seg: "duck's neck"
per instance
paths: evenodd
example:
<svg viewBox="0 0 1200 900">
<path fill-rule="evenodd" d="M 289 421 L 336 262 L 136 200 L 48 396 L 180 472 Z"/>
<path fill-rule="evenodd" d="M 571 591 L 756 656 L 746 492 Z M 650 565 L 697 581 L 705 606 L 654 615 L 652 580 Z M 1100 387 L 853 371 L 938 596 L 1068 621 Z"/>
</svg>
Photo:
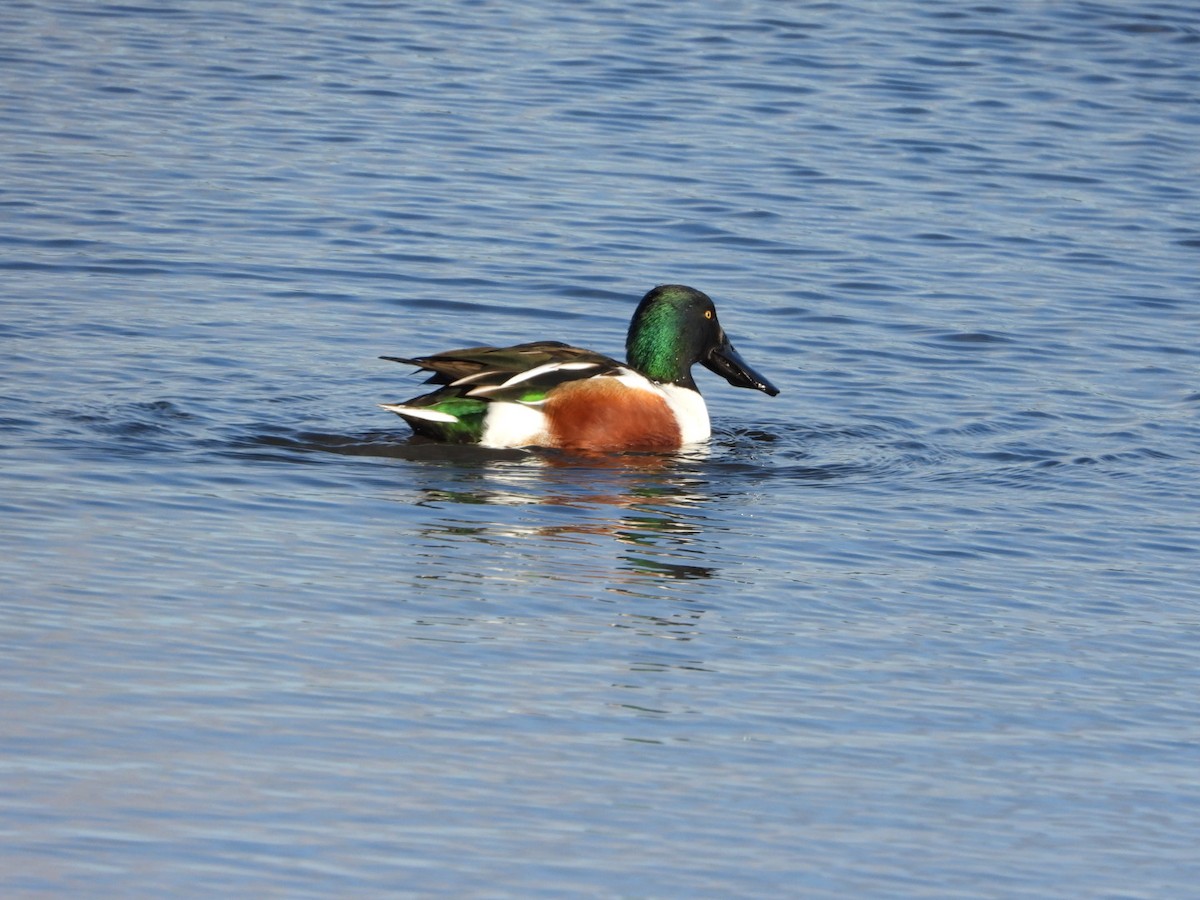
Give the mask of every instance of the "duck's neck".
<svg viewBox="0 0 1200 900">
<path fill-rule="evenodd" d="M 686 356 L 679 344 L 674 338 L 674 329 L 668 328 L 667 323 L 643 322 L 629 334 L 626 345 L 627 359 L 630 366 L 653 381 L 663 384 L 674 384 L 696 391 L 695 383 L 692 378 L 690 362 L 685 362 Z M 670 338 L 665 336 L 668 331 L 672 333 Z"/>
</svg>

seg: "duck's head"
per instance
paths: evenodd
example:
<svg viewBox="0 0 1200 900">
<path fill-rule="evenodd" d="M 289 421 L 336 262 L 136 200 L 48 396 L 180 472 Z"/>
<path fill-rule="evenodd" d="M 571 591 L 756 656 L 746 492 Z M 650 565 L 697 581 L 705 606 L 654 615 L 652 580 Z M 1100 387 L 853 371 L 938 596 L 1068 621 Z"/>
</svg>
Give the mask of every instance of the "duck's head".
<svg viewBox="0 0 1200 900">
<path fill-rule="evenodd" d="M 642 299 L 632 319 L 626 341 L 627 360 L 630 366 L 654 381 L 696 389 L 690 368 L 698 362 L 727 380 L 731 385 L 757 389 L 773 397 L 780 392 L 768 380 L 750 367 L 735 350 L 718 322 L 714 302 L 701 291 L 682 285 L 661 285 L 648 292 Z"/>
</svg>

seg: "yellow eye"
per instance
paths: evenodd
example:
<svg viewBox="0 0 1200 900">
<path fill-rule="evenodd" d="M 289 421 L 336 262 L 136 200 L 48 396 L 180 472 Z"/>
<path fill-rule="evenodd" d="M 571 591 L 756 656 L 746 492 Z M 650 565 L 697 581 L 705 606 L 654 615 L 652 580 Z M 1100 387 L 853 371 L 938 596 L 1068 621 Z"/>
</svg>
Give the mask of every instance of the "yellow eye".
<svg viewBox="0 0 1200 900">
<path fill-rule="evenodd" d="M 713 310 L 706 310 L 704 314 L 705 318 L 709 320 L 713 318 Z"/>
</svg>

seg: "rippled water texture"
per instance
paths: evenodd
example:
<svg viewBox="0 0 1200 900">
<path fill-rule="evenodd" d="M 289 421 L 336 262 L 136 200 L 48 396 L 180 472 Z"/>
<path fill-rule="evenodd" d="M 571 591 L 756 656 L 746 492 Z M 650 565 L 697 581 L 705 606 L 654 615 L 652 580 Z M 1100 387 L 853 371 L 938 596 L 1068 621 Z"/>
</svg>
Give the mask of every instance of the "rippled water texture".
<svg viewBox="0 0 1200 900">
<path fill-rule="evenodd" d="M 38 1 L 6 4 L 0 54 L 0 890 L 2 895 L 854 896 L 1185 897 L 1200 883 L 1200 587 L 1200 424 L 1200 13 L 1186 3 L 576 4 L 177 3 L 129 5 Z M 421 444 L 379 404 L 418 394 L 418 378 L 377 356 L 553 338 L 618 355 L 635 300 L 661 282 L 689 283 L 713 295 L 739 352 L 783 390 L 772 399 L 698 372 L 715 424 L 709 446 L 682 454 L 590 458 Z"/>
</svg>

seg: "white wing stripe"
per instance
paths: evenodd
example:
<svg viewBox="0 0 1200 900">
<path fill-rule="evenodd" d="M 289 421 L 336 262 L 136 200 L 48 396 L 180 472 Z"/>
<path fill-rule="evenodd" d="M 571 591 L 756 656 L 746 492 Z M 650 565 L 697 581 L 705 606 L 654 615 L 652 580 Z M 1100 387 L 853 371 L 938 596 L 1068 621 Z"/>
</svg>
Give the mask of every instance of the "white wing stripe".
<svg viewBox="0 0 1200 900">
<path fill-rule="evenodd" d="M 380 404 L 381 407 L 397 414 L 434 422 L 449 423 L 459 423 L 458 417 L 428 408 L 406 406 L 402 404 Z"/>
<path fill-rule="evenodd" d="M 581 371 L 593 368 L 599 368 L 599 364 L 592 362 L 560 362 L 558 363 L 548 363 L 517 374 L 504 383 L 503 387 L 509 387 L 550 372 L 559 371 Z"/>
</svg>

